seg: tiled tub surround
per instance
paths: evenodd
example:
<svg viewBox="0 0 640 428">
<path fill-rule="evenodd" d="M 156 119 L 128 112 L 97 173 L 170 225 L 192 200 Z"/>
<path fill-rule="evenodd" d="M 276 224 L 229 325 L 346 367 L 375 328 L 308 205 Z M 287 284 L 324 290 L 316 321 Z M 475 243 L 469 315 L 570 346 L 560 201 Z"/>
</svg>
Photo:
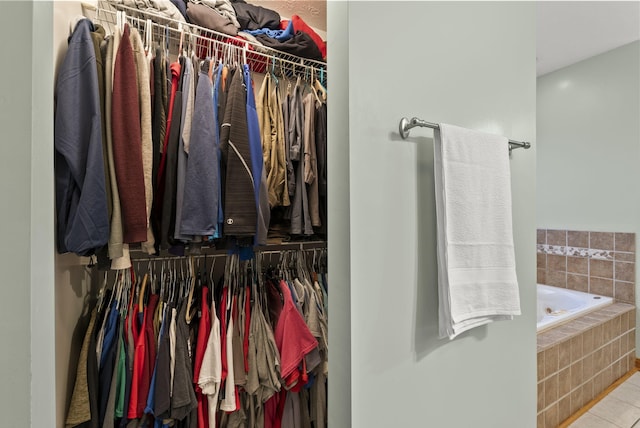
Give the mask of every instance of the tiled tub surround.
<svg viewBox="0 0 640 428">
<path fill-rule="evenodd" d="M 537 420 L 537 428 L 554 428 L 603 391 L 610 385 L 635 366 L 635 337 L 636 315 L 634 306 L 623 303 L 615 303 L 537 335 L 537 377 L 538 381 Z"/>
<path fill-rule="evenodd" d="M 635 233 L 594 232 L 538 229 L 537 234 L 537 282 L 549 285 L 613 297 L 619 302 L 635 304 L 635 264 L 636 256 Z"/>
</svg>

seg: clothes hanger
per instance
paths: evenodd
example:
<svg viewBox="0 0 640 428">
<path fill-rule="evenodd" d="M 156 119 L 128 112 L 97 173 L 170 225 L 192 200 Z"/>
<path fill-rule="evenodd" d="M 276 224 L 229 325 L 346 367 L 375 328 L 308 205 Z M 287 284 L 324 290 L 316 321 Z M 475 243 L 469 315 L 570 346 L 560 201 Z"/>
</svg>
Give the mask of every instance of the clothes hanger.
<svg viewBox="0 0 640 428">
<path fill-rule="evenodd" d="M 191 314 L 191 310 L 193 303 L 193 297 L 195 285 L 194 268 L 193 256 L 190 256 L 189 261 L 189 273 L 191 277 L 189 281 L 189 292 L 188 296 L 186 312 L 185 316 L 187 324 L 191 324 L 190 323 L 193 318 L 193 315 Z"/>
<path fill-rule="evenodd" d="M 313 86 L 321 95 L 320 94 L 321 99 L 321 102 L 326 103 L 327 97 L 327 92 L 320 81 L 323 77 L 324 69 L 320 68 L 321 76 L 320 80 L 316 79 L 315 78 L 315 72 L 312 67 L 312 72 L 314 76 L 314 82 Z"/>
<path fill-rule="evenodd" d="M 148 280 L 148 275 L 149 274 L 145 273 L 142 280 L 142 283 L 138 298 L 138 313 L 143 313 L 144 309 L 144 301 L 145 297 L 146 287 Z"/>
<path fill-rule="evenodd" d="M 313 67 L 311 67 L 311 71 L 310 76 L 311 81 L 309 86 L 316 100 L 319 104 L 323 103 L 318 94 L 318 91 L 314 85 L 315 71 Z"/>
<path fill-rule="evenodd" d="M 144 29 L 145 40 L 144 47 L 145 55 L 149 55 L 152 44 L 152 39 L 153 27 L 151 19 L 146 19 Z"/>
<path fill-rule="evenodd" d="M 109 272 L 105 271 L 102 285 L 98 294 L 97 303 L 96 307 L 98 312 L 102 312 L 102 306 L 104 302 L 104 296 L 108 282 L 108 273 Z"/>
</svg>

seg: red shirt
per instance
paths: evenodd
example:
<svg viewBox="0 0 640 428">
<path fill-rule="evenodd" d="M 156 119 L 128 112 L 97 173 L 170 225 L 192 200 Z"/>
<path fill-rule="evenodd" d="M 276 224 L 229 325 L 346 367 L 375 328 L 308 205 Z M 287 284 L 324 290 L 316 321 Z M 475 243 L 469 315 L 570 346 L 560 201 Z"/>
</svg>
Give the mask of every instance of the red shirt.
<svg viewBox="0 0 640 428">
<path fill-rule="evenodd" d="M 318 346 L 318 342 L 310 331 L 301 315 L 293 302 L 289 288 L 285 282 L 281 280 L 280 287 L 284 300 L 284 304 L 274 333 L 275 341 L 280 353 L 281 359 L 281 377 L 286 380 L 286 386 L 291 386 L 297 381 L 300 375 L 298 368 L 302 363 L 305 356 Z"/>
</svg>

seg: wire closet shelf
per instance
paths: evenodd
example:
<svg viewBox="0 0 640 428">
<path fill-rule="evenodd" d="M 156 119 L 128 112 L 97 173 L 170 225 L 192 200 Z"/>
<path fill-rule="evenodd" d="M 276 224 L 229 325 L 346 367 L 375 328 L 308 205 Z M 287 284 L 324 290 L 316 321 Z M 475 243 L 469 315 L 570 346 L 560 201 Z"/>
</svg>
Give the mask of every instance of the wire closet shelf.
<svg viewBox="0 0 640 428">
<path fill-rule="evenodd" d="M 320 79 L 324 85 L 327 78 L 327 70 L 325 62 L 304 58 L 261 45 L 239 37 L 235 37 L 206 28 L 169 18 L 153 11 L 136 9 L 111 0 L 100 0 L 96 6 L 86 3 L 82 4 L 85 16 L 104 26 L 112 34 L 118 25 L 118 12 L 124 12 L 128 23 L 138 29 L 143 37 L 149 37 L 153 41 L 165 46 L 169 52 L 175 53 L 181 48 L 195 50 L 200 56 L 204 55 L 216 59 L 231 59 L 237 62 L 244 61 L 249 64 L 252 71 L 259 73 L 271 72 L 291 78 L 298 76 L 307 80 Z M 146 36 L 150 30 L 150 35 Z"/>
</svg>

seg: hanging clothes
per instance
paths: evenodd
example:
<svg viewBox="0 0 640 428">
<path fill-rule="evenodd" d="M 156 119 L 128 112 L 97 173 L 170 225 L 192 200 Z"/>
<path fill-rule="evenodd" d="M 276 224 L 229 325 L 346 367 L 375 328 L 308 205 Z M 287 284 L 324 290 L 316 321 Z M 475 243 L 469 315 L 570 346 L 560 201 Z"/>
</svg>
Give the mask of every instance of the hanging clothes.
<svg viewBox="0 0 640 428">
<path fill-rule="evenodd" d="M 112 117 L 113 125 L 113 146 L 116 175 L 122 210 L 124 243 L 139 243 L 147 240 L 147 226 L 145 200 L 144 179 L 142 160 L 140 109 L 138 89 L 136 79 L 130 79 L 137 74 L 135 60 L 131 42 L 129 25 L 126 23 L 115 58 L 113 77 Z"/>
<path fill-rule="evenodd" d="M 57 245 L 59 253 L 72 252 L 82 255 L 89 255 L 107 243 L 109 235 L 109 226 L 103 155 L 101 114 L 96 57 L 91 34 L 95 29 L 91 21 L 82 18 L 77 24 L 69 40 L 69 49 L 62 64 L 57 78 L 55 95 L 56 109 L 54 132 L 57 222 Z"/>
<path fill-rule="evenodd" d="M 218 136 L 215 127 L 212 95 L 213 91 L 213 84 L 206 71 L 200 71 L 195 99 L 193 123 L 190 140 L 185 182 L 185 191 L 182 210 L 183 214 L 180 229 L 181 234 L 204 236 L 213 235 L 217 229 L 219 196 L 217 191 L 219 184 Z"/>
<path fill-rule="evenodd" d="M 254 188 L 255 179 L 252 167 L 249 138 L 247 127 L 246 104 L 246 90 L 243 84 L 243 74 L 241 70 L 231 71 L 231 81 L 224 110 L 224 119 L 221 125 L 221 134 L 220 132 L 222 160 L 226 166 L 226 175 L 224 179 L 224 211 L 225 219 L 224 234 L 240 237 L 254 236 L 256 231 L 257 215 Z"/>
<path fill-rule="evenodd" d="M 319 208 L 320 226 L 315 232 L 325 238 L 327 234 L 327 145 L 327 107 L 325 103 L 321 103 L 316 109 L 315 126 L 315 137 L 317 160 Z"/>
<path fill-rule="evenodd" d="M 290 157 L 292 161 L 295 175 L 295 191 L 292 204 L 291 217 L 291 233 L 295 235 L 313 235 L 313 230 L 312 223 L 309 211 L 309 204 L 305 179 L 304 147 L 305 123 L 304 108 L 302 94 L 302 88 L 299 81 L 295 86 L 294 91 L 291 97 L 291 102 L 289 110 L 289 125 Z"/>
<path fill-rule="evenodd" d="M 185 67 L 183 81 L 183 92 L 181 128 L 178 150 L 178 158 L 176 188 L 176 225 L 174 233 L 174 239 L 184 241 L 190 241 L 194 238 L 189 234 L 182 233 L 184 195 L 185 191 L 187 170 L 187 157 L 190 149 L 191 135 L 195 98 L 195 93 L 194 58 L 190 60 L 185 61 Z M 189 185 L 186 189 L 192 189 L 193 185 Z M 191 210 L 186 210 L 187 216 Z"/>
<path fill-rule="evenodd" d="M 317 268 L 314 251 L 313 265 L 299 251 L 288 263 L 257 273 L 254 269 L 258 259 L 241 262 L 238 255 L 228 256 L 221 288 L 203 280 L 212 275 L 190 268 L 186 275 L 173 268 L 157 281 L 154 269 L 141 273 L 131 269 L 118 271 L 112 287 L 105 281 L 98 309 L 87 308 L 91 316 L 81 353 L 77 379 L 67 420 L 69 427 L 79 426 L 220 427 L 246 427 L 293 426 L 326 427 L 326 385 L 327 365 L 326 315 L 321 274 L 308 271 Z M 90 373 L 95 373 L 96 382 L 92 382 Z"/>
<path fill-rule="evenodd" d="M 256 109 L 253 87 L 253 82 L 251 78 L 249 67 L 245 64 L 243 67 L 243 73 L 244 85 L 246 92 L 246 109 L 249 144 L 251 156 L 252 169 L 254 176 L 254 193 L 256 202 L 257 220 L 257 227 L 255 233 L 254 245 L 265 245 L 266 243 L 270 219 L 270 209 L 268 200 L 267 179 L 264 168 L 262 142 L 261 142 L 259 121 Z"/>
<path fill-rule="evenodd" d="M 272 76 L 269 72 L 265 77 L 258 96 L 257 109 L 261 132 L 264 162 L 267 177 L 269 201 L 270 207 L 290 205 L 289 193 L 287 191 L 287 174 L 285 137 L 283 113 L 278 88 Z"/>
<path fill-rule="evenodd" d="M 319 204 L 317 160 L 315 136 L 315 94 L 309 93 L 303 98 L 304 118 L 303 138 L 304 156 L 304 181 L 307 186 L 307 193 L 309 210 L 309 214 L 312 226 L 317 227 L 321 226 L 320 221 Z"/>
</svg>

